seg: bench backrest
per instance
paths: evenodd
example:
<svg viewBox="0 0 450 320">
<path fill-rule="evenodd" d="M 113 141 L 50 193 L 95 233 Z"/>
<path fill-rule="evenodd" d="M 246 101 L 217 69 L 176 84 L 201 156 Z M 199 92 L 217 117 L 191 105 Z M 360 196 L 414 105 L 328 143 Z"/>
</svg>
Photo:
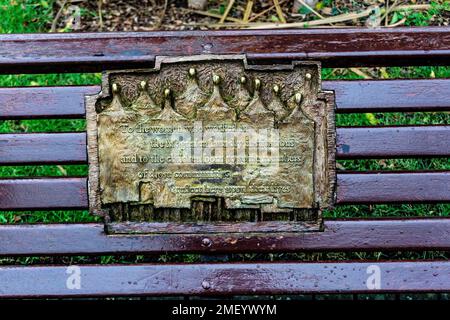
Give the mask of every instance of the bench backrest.
<svg viewBox="0 0 450 320">
<path fill-rule="evenodd" d="M 401 29 L 375 30 L 346 29 L 338 30 L 291 30 L 76 34 L 0 35 L 0 72 L 5 74 L 22 73 L 88 72 L 151 66 L 156 55 L 222 54 L 246 53 L 249 60 L 265 63 L 295 59 L 319 60 L 326 67 L 421 65 L 450 65 L 450 31 L 446 28 Z M 373 261 L 268 262 L 111 265 L 80 265 L 86 285 L 79 290 L 71 290 L 65 286 L 67 276 L 65 266 L 0 267 L 0 282 L 8 290 L 0 290 L 1 297 L 34 296 L 66 296 L 89 295 L 96 296 L 160 294 L 176 295 L 329 293 L 388 292 L 450 292 L 450 262 L 441 260 L 429 261 L 377 261 L 376 266 L 381 269 L 381 288 L 370 288 L 366 282 Z M 0 256 L 104 255 L 109 254 L 176 253 L 229 253 L 252 252 L 450 250 L 450 218 L 404 218 L 400 216 L 387 219 L 326 219 L 324 232 L 297 235 L 290 232 L 283 237 L 266 235 L 192 235 L 184 232 L 146 236 L 106 236 L 101 223 L 67 224 L 0 225 Z M 336 113 L 404 112 L 450 112 L 450 79 L 422 79 L 418 80 L 375 80 L 323 81 L 323 89 L 336 91 Z M 337 159 L 350 159 L 450 157 L 450 125 L 415 125 L 404 126 L 337 127 Z M 337 204 L 441 203 L 450 202 L 450 171 L 381 172 L 361 171 L 355 172 L 339 171 L 337 177 Z M 0 120 L 39 119 L 81 119 L 85 118 L 84 95 L 98 93 L 99 86 L 29 87 L 0 88 Z M 0 178 L 0 210 L 47 210 L 84 209 L 88 208 L 87 177 Z M 0 135 L 0 166 L 86 164 L 86 132 L 66 132 L 62 133 L 5 133 Z"/>
</svg>

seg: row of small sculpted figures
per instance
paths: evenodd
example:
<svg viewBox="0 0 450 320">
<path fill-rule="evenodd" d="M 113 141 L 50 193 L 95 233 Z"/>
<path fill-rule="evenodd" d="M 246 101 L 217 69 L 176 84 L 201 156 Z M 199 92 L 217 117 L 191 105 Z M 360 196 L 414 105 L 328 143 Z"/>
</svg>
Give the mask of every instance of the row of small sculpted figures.
<svg viewBox="0 0 450 320">
<path fill-rule="evenodd" d="M 140 94 L 138 98 L 132 103 L 130 107 L 124 107 L 124 103 L 121 96 L 119 84 L 115 83 L 112 84 L 113 99 L 110 105 L 105 111 L 109 112 L 117 112 L 121 113 L 138 112 L 147 116 L 152 120 L 191 120 L 189 119 L 216 121 L 236 120 L 246 120 L 250 122 L 279 122 L 291 116 L 296 112 L 301 111 L 302 93 L 296 93 L 289 99 L 295 107 L 291 109 L 285 106 L 280 97 L 280 88 L 277 84 L 272 87 L 274 93 L 272 101 L 266 106 L 260 98 L 261 81 L 257 77 L 254 81 L 254 94 L 251 98 L 247 90 L 236 92 L 234 98 L 238 105 L 235 109 L 231 107 L 223 100 L 219 85 L 221 81 L 220 77 L 214 73 L 212 78 L 213 82 L 213 91 L 209 98 L 206 95 L 199 87 L 196 78 L 196 70 L 192 67 L 189 71 L 190 80 L 184 92 L 175 99 L 175 108 L 173 105 L 172 92 L 169 88 L 164 90 L 164 105 L 162 108 L 156 104 L 148 92 L 148 83 L 145 81 L 141 81 L 139 86 Z M 245 84 L 247 79 L 244 75 L 240 79 L 240 84 Z M 307 81 L 311 79 L 311 76 L 308 72 L 305 76 Z"/>
</svg>

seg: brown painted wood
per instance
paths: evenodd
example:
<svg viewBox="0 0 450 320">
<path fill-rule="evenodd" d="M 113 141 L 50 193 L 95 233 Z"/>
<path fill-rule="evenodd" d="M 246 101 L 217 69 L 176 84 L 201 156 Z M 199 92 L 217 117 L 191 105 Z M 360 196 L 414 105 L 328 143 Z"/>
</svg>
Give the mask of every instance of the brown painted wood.
<svg viewBox="0 0 450 320">
<path fill-rule="evenodd" d="M 323 88 L 335 91 L 336 98 L 337 112 L 342 113 L 365 112 L 400 112 L 423 111 L 450 111 L 450 102 L 448 98 L 450 90 L 450 80 L 446 79 L 428 79 L 426 80 L 384 80 L 356 81 L 352 80 L 344 81 L 323 81 Z"/>
<path fill-rule="evenodd" d="M 448 92 L 450 92 L 450 79 L 433 79 L 431 80 L 378 80 L 324 81 L 323 88 L 327 90 L 334 90 L 336 94 L 337 113 L 364 112 L 386 112 L 403 111 L 407 112 L 418 111 L 450 111 L 450 102 L 448 98 Z M 0 88 L 0 105 L 5 106 L 0 109 L 0 120 L 9 119 L 23 119 L 30 118 L 34 119 L 53 118 L 85 118 L 84 95 L 96 94 L 101 88 L 97 86 L 77 86 L 73 87 L 28 87 Z"/>
<path fill-rule="evenodd" d="M 239 233 L 248 234 L 262 233 L 266 234 L 273 233 L 288 233 L 311 232 L 320 230 L 321 222 L 289 221 L 260 221 L 256 222 L 240 221 L 226 222 L 222 221 L 218 222 L 216 221 L 206 222 L 199 221 L 195 222 L 131 222 L 111 223 L 107 225 L 108 234 L 135 234 L 139 233 L 150 234 L 205 234 L 203 235 L 220 233 L 230 235 Z"/>
<path fill-rule="evenodd" d="M 47 178 L 41 179 L 37 179 L 0 179 L 0 210 L 8 210 L 12 209 L 16 210 L 49 209 L 69 209 L 86 208 L 88 204 L 87 199 L 87 178 Z"/>
<path fill-rule="evenodd" d="M 156 55 L 232 54 L 245 53 L 250 60 L 298 59 L 307 60 L 319 60 L 327 67 L 367 66 L 448 64 L 450 56 L 450 31 L 445 27 L 428 27 L 424 28 L 362 29 L 307 29 L 285 30 L 237 30 L 215 31 L 100 33 L 28 34 L 0 35 L 0 69 L 2 73 L 65 72 L 96 72 L 108 69 L 146 67 L 151 65 Z"/>
<path fill-rule="evenodd" d="M 63 266 L 51 266 L 33 267 L 11 266 L 0 268 L 0 280 L 5 290 L 0 291 L 0 297 L 37 297 L 143 295 L 190 295 L 279 294 L 311 293 L 390 292 L 444 292 L 450 290 L 450 261 L 423 261 L 387 262 L 377 261 L 375 262 L 272 263 L 197 264 L 177 264 L 111 265 L 107 266 L 97 265 L 87 265 L 75 266 L 81 275 L 81 284 L 79 289 L 70 289 L 66 284 L 69 276 L 77 270 Z M 371 289 L 369 280 L 374 271 L 380 272 L 380 289 Z"/>
<path fill-rule="evenodd" d="M 373 158 L 414 157 L 446 157 L 450 156 L 450 126 L 392 126 L 388 127 L 349 127 L 337 129 L 337 159 L 343 159 Z"/>
<path fill-rule="evenodd" d="M 34 255 L 83 255 L 106 254 L 131 254 L 173 252 L 184 253 L 193 252 L 204 253 L 271 252 L 308 251 L 377 251 L 420 250 L 450 250 L 450 219 L 443 218 L 425 219 L 409 219 L 380 219 L 324 220 L 324 232 L 313 232 L 305 234 L 286 233 L 283 237 L 267 234 L 263 235 L 231 234 L 226 235 L 162 234 L 149 235 L 105 236 L 103 224 L 62 224 L 0 225 L 0 256 Z M 206 246 L 204 241 L 205 237 L 210 240 Z"/>
<path fill-rule="evenodd" d="M 86 132 L 78 133 L 47 133 L 25 134 L 0 134 L 0 165 L 31 164 L 64 164 L 87 163 L 86 140 Z"/>
<path fill-rule="evenodd" d="M 394 172 L 372 173 L 339 173 L 337 177 L 337 204 L 364 204 L 409 202 L 410 203 L 441 203 L 450 202 L 450 170 L 440 172 L 406 172 L 398 173 Z M 65 208 L 87 208 L 87 178 L 38 178 L 36 179 L 0 179 L 0 210 L 60 209 Z"/>
<path fill-rule="evenodd" d="M 95 94 L 99 91 L 99 87 L 95 86 L 68 86 L 64 87 L 22 87 L 0 88 L 0 120 L 11 119 L 56 118 L 85 118 L 84 95 Z"/>
<path fill-rule="evenodd" d="M 353 127 L 337 129 L 337 159 L 376 158 L 423 157 L 450 157 L 450 126 L 394 126 L 392 127 Z M 0 134 L 0 165 L 41 164 L 64 164 L 87 163 L 86 150 L 86 133 L 81 131 L 76 133 L 47 133 L 7 134 Z"/>
<path fill-rule="evenodd" d="M 373 173 L 344 173 L 338 174 L 337 181 L 337 204 L 361 204 L 384 203 L 403 203 L 401 202 L 414 203 L 450 202 L 450 171 L 443 172 L 419 172 L 399 173 L 395 172 Z"/>
</svg>

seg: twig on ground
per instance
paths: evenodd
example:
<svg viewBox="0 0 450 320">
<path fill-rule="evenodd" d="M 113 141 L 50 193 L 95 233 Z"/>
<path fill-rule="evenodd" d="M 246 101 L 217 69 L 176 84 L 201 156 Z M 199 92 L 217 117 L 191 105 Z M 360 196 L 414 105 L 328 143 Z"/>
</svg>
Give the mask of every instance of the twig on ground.
<svg viewBox="0 0 450 320">
<path fill-rule="evenodd" d="M 404 18 L 402 19 L 397 22 L 393 24 L 388 25 L 387 27 L 390 28 L 396 27 L 400 25 L 402 25 L 406 22 L 406 18 Z"/>
<path fill-rule="evenodd" d="M 63 176 L 67 176 L 67 172 L 64 167 L 60 166 L 62 165 L 57 165 L 57 167 L 62 174 Z"/>
<path fill-rule="evenodd" d="M 385 4 L 386 10 L 387 12 L 389 9 L 389 0 L 386 0 L 386 6 Z M 388 14 L 385 19 L 385 26 L 388 26 L 389 22 L 388 24 Z"/>
<path fill-rule="evenodd" d="M 398 0 L 395 0 L 393 4 L 387 8 L 386 7 L 385 11 L 380 20 L 380 23 L 384 18 L 387 22 L 388 18 L 388 15 L 396 8 Z"/>
<path fill-rule="evenodd" d="M 392 11 L 398 11 L 413 10 L 420 11 L 424 10 L 425 11 L 430 9 L 433 7 L 429 4 L 420 4 L 416 5 L 400 5 L 393 9 Z"/>
<path fill-rule="evenodd" d="M 321 19 L 325 19 L 325 17 L 324 17 L 310 6 L 303 0 L 295 0 L 299 2 L 305 7 Z"/>
<path fill-rule="evenodd" d="M 234 4 L 235 0 L 230 0 L 228 3 L 228 4 L 222 16 L 219 21 L 219 23 L 224 23 L 226 19 L 228 16 L 229 12 L 230 12 L 232 7 Z"/>
<path fill-rule="evenodd" d="M 281 8 L 280 4 L 278 0 L 273 0 L 274 5 L 279 19 L 281 23 L 286 23 L 286 20 L 283 14 L 283 12 Z"/>
<path fill-rule="evenodd" d="M 68 1 L 69 0 L 64 0 L 54 19 L 53 19 L 51 27 L 50 32 L 55 32 L 58 21 L 60 18 L 66 5 Z"/>
<path fill-rule="evenodd" d="M 431 9 L 431 5 L 426 4 L 412 5 L 404 5 L 394 6 L 397 1 L 388 9 L 387 9 L 383 17 L 385 17 L 386 26 L 390 28 L 398 26 L 403 24 L 406 22 L 406 18 L 404 18 L 397 22 L 393 24 L 389 25 L 388 18 L 389 13 L 393 12 L 404 11 L 410 11 L 408 10 L 417 11 L 425 11 Z"/>
<path fill-rule="evenodd" d="M 209 22 L 197 23 L 195 22 L 182 24 L 185 26 L 200 27 L 221 28 L 231 28 L 229 29 L 238 28 L 260 27 L 270 28 L 268 23 L 262 22 L 255 22 L 243 23 L 241 19 L 239 22 L 231 22 L 220 24 L 219 23 L 213 24 Z M 351 29 L 354 28 L 359 28 L 356 26 L 336 25 L 332 27 L 336 29 L 341 28 Z M 328 29 L 331 27 L 319 25 L 314 27 L 316 28 L 324 29 Z M 290 24 L 280 24 L 280 28 Z M 274 23 L 270 25 L 278 25 Z"/>
<path fill-rule="evenodd" d="M 326 25 L 324 24 L 343 22 L 347 21 L 361 18 L 369 16 L 373 12 L 372 7 L 359 13 L 348 13 L 326 18 L 322 19 L 303 22 L 294 23 L 278 24 L 269 23 L 263 24 L 259 26 L 251 26 L 248 28 L 253 29 L 278 28 L 304 28 L 313 26 Z"/>
<path fill-rule="evenodd" d="M 160 13 L 159 21 L 155 24 L 154 28 L 157 29 L 161 26 L 165 16 L 167 10 L 168 4 L 168 0 L 165 0 L 163 9 L 161 15 Z"/>
<path fill-rule="evenodd" d="M 193 10 L 185 9 L 186 11 L 197 14 L 210 17 L 213 18 L 221 19 L 222 15 L 212 13 L 205 11 Z M 227 22 L 228 21 L 240 23 L 242 22 L 241 20 L 236 18 L 230 17 L 226 17 Z"/>
<path fill-rule="evenodd" d="M 371 79 L 373 78 L 358 68 L 350 68 L 351 71 L 365 79 Z"/>
<path fill-rule="evenodd" d="M 97 3 L 98 8 L 99 24 L 99 28 L 101 32 L 103 29 L 103 25 L 102 8 L 102 1 L 104 0 L 98 0 Z"/>
<path fill-rule="evenodd" d="M 273 4 L 272 6 L 260 12 L 254 16 L 249 19 L 249 22 L 251 22 L 257 19 L 265 14 L 270 11 L 274 9 L 275 7 Z M 283 1 L 279 1 L 280 6 L 281 5 L 284 4 L 287 0 L 281 0 Z"/>
<path fill-rule="evenodd" d="M 246 7 L 243 18 L 243 23 L 247 23 L 252 12 L 253 5 L 253 1 L 251 0 L 249 0 Z"/>
</svg>

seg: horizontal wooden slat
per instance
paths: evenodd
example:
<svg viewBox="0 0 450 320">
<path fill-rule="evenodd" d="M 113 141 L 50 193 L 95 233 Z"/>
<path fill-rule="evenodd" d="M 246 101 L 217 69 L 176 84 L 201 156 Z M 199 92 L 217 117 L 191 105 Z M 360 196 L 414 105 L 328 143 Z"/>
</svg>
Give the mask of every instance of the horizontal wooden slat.
<svg viewBox="0 0 450 320">
<path fill-rule="evenodd" d="M 376 173 L 342 173 L 337 175 L 337 204 L 362 204 L 385 203 L 403 203 L 401 202 L 416 203 L 450 202 L 450 171 L 444 172 L 428 172 L 398 173 L 394 172 Z"/>
<path fill-rule="evenodd" d="M 56 163 L 61 164 L 65 163 L 69 164 L 76 163 L 87 163 L 86 139 L 86 135 L 84 131 L 79 133 L 48 133 L 26 134 L 0 134 L 0 164 L 6 165 L 23 164 L 49 164 Z"/>
<path fill-rule="evenodd" d="M 445 157 L 450 156 L 450 126 L 401 126 L 397 127 L 354 127 L 337 129 L 337 159 L 376 158 L 417 157 Z M 86 148 L 86 132 L 76 133 L 54 133 L 0 134 L 0 165 L 31 164 L 62 164 L 87 163 Z"/>
<path fill-rule="evenodd" d="M 201 234 L 158 234 L 148 235 L 108 236 L 104 234 L 104 224 L 65 224 L 0 225 L 0 256 L 29 255 L 60 255 L 127 254 L 170 252 L 198 252 L 202 253 L 225 252 L 266 252 L 311 251 L 372 251 L 381 250 L 386 251 L 409 250 L 450 250 L 450 219 L 441 218 L 433 219 L 409 219 L 324 220 L 324 232 L 296 233 L 285 233 L 281 238 L 279 234 L 274 235 L 268 234 L 261 235 L 255 234 L 211 234 L 206 236 Z M 205 246 L 203 241 L 206 237 L 210 240 L 209 245 Z"/>
<path fill-rule="evenodd" d="M 400 112 L 423 111 L 450 111 L 450 100 L 447 98 L 450 91 L 450 79 L 431 79 L 421 80 L 415 79 L 413 80 L 384 80 L 356 81 L 352 80 L 344 81 L 323 81 L 323 88 L 335 91 L 336 98 L 337 112 L 342 113 L 369 112 Z"/>
<path fill-rule="evenodd" d="M 0 280 L 2 284 L 1 297 L 39 297 L 139 295 L 182 295 L 253 294 L 337 293 L 364 292 L 442 292 L 450 290 L 450 261 L 402 262 L 377 262 L 275 263 L 195 264 L 159 265 L 155 264 L 135 265 L 116 265 L 106 266 L 96 265 L 68 267 L 64 266 L 25 267 L 13 266 L 0 268 Z M 80 286 L 76 288 L 66 284 L 71 284 L 69 277 L 80 275 Z M 379 276 L 379 285 L 372 278 Z"/>
<path fill-rule="evenodd" d="M 11 119 L 21 119 L 26 118 L 30 119 L 37 118 L 85 118 L 84 95 L 94 94 L 99 91 L 99 87 L 95 86 L 67 86 L 65 87 L 22 87 L 0 88 L 0 120 Z"/>
<path fill-rule="evenodd" d="M 339 173 L 337 177 L 337 204 L 356 204 L 399 203 L 403 202 L 414 203 L 439 203 L 450 202 L 450 170 L 441 172 L 409 172 L 397 173 L 393 172 L 375 173 Z M 22 210 L 68 208 L 87 208 L 87 183 L 86 178 L 39 178 L 37 179 L 6 179 L 0 180 L 0 210 Z"/>
<path fill-rule="evenodd" d="M 327 90 L 334 90 L 336 94 L 337 113 L 360 112 L 429 111 L 450 111 L 450 102 L 447 97 L 450 90 L 450 79 L 434 79 L 430 80 L 377 80 L 323 81 L 323 88 Z M 51 118 L 85 118 L 84 95 L 99 93 L 100 86 L 80 86 L 78 87 L 44 87 L 0 88 L 0 105 L 4 106 L 0 110 L 0 119 Z"/>
<path fill-rule="evenodd" d="M 246 222 L 227 222 L 221 221 L 203 222 L 199 221 L 191 222 L 129 222 L 121 223 L 111 223 L 107 225 L 108 233 L 113 234 L 128 234 L 132 233 L 136 234 L 140 233 L 149 234 L 193 234 L 197 233 L 206 235 L 220 233 L 229 235 L 239 233 L 247 234 L 262 233 L 266 234 L 273 233 L 290 233 L 309 232 L 320 231 L 321 223 L 314 222 L 280 221 L 261 221 L 257 223 L 248 221 Z"/>
<path fill-rule="evenodd" d="M 235 54 L 245 53 L 250 60 L 294 59 L 319 60 L 327 67 L 370 66 L 447 64 L 450 56 L 450 31 L 445 27 L 428 27 L 423 28 L 361 29 L 307 29 L 285 30 L 237 30 L 215 31 L 100 33 L 30 34 L 0 35 L 0 69 L 2 73 L 63 72 L 76 72 L 85 71 L 96 72 L 107 69 L 146 67 L 151 65 L 156 55 Z"/>
<path fill-rule="evenodd" d="M 87 196 L 87 178 L 45 178 L 43 179 L 0 179 L 0 209 L 5 210 L 16 209 L 14 210 L 51 209 L 68 209 L 87 208 L 88 203 Z"/>
<path fill-rule="evenodd" d="M 415 157 L 446 157 L 450 156 L 450 126 L 394 126 L 390 127 L 359 127 L 337 128 L 337 159 L 343 159 L 372 158 Z"/>
</svg>

